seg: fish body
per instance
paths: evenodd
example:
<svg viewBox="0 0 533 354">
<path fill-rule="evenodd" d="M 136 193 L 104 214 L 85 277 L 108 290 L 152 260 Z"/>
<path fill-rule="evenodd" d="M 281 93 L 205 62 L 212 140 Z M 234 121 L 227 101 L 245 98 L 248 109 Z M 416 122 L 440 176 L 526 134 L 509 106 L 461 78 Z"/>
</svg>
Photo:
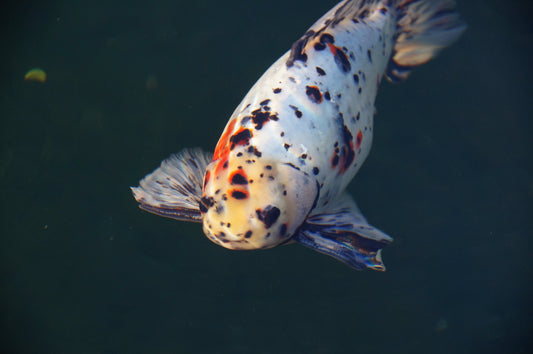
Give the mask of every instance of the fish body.
<svg viewBox="0 0 533 354">
<path fill-rule="evenodd" d="M 182 220 L 203 222 L 204 232 L 211 241 L 229 249 L 264 249 L 294 241 L 335 258 L 356 269 L 370 268 L 384 271 L 380 251 L 393 239 L 368 223 L 345 190 L 368 155 L 372 144 L 374 104 L 380 82 L 384 76 L 393 81 L 405 80 L 413 67 L 428 61 L 441 49 L 454 41 L 465 28 L 453 10 L 454 2 L 449 0 L 423 1 L 348 0 L 340 3 L 325 14 L 280 58 L 259 79 L 232 114 L 212 156 L 197 150 L 185 150 L 162 163 L 161 167 L 145 178 L 133 191 L 141 208 L 160 215 Z"/>
</svg>

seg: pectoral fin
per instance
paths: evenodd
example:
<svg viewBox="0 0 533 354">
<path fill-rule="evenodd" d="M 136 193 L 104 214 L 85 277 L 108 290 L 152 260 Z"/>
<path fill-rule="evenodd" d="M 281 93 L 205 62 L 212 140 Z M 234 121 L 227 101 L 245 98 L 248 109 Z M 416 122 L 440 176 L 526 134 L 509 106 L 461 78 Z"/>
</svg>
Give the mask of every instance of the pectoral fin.
<svg viewBox="0 0 533 354">
<path fill-rule="evenodd" d="M 329 205 L 327 210 L 321 210 L 311 214 L 293 237 L 295 241 L 305 246 L 332 257 L 355 269 L 360 270 L 367 268 L 384 271 L 385 267 L 381 259 L 381 249 L 392 242 L 392 238 L 376 228 L 368 224 L 353 200 L 348 194 L 344 194 L 335 202 Z"/>
<path fill-rule="evenodd" d="M 162 216 L 184 221 L 201 222 L 202 216 L 199 207 L 200 200 L 202 196 L 202 188 L 203 180 L 207 166 L 211 160 L 211 155 L 199 149 L 185 149 L 177 154 L 175 154 L 162 162 L 160 167 L 140 181 L 140 187 L 130 187 L 140 208 L 149 212 Z"/>
</svg>

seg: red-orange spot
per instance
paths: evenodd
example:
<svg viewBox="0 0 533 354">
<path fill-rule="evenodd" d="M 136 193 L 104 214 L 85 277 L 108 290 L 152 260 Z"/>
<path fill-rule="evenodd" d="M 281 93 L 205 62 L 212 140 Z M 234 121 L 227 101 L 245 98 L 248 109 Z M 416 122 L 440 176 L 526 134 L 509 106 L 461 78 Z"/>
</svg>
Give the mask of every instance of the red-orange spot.
<svg viewBox="0 0 533 354">
<path fill-rule="evenodd" d="M 338 48 L 334 45 L 333 44 L 328 42 L 327 44 L 330 51 L 333 55 L 335 55 Z"/>
<path fill-rule="evenodd" d="M 222 169 L 226 169 L 228 166 L 228 157 L 229 157 L 227 153 L 224 153 L 221 157 L 216 164 L 214 172 L 215 176 L 219 176 Z"/>
<path fill-rule="evenodd" d="M 213 159 L 213 161 L 217 160 L 228 153 L 230 136 L 232 135 L 237 119 L 232 119 L 229 123 L 218 142 L 214 152 Z"/>
<path fill-rule="evenodd" d="M 356 149 L 359 149 L 362 143 L 363 135 L 361 130 L 359 130 L 358 134 L 357 132 L 356 141 Z"/>
</svg>

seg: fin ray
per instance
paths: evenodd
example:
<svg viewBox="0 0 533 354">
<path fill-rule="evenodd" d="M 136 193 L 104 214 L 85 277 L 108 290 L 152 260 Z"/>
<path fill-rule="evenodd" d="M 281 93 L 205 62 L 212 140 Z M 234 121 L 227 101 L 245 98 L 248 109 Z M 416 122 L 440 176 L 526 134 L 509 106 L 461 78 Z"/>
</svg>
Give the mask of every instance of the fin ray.
<svg viewBox="0 0 533 354">
<path fill-rule="evenodd" d="M 368 223 L 349 194 L 344 194 L 326 211 L 320 211 L 311 215 L 293 237 L 294 240 L 305 246 L 332 257 L 355 269 L 360 270 L 367 268 L 384 271 L 385 267 L 381 259 L 381 249 L 392 242 L 392 238 Z"/>
<path fill-rule="evenodd" d="M 201 222 L 202 216 L 199 207 L 200 200 L 202 196 L 202 184 L 207 165 L 211 162 L 211 155 L 198 148 L 185 149 L 163 161 L 159 168 L 141 180 L 139 187 L 130 187 L 141 209 L 162 216 L 184 221 Z"/>
</svg>

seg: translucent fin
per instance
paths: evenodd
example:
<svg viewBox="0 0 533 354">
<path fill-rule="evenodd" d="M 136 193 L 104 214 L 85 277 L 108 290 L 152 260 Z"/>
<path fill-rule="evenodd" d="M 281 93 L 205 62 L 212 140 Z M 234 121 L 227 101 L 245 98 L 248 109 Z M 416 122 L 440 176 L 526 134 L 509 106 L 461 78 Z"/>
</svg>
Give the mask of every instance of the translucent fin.
<svg viewBox="0 0 533 354">
<path fill-rule="evenodd" d="M 357 270 L 368 268 L 384 272 L 385 267 L 381 259 L 381 249 L 392 242 L 392 238 L 376 228 L 368 224 L 353 200 L 348 194 L 344 194 L 326 210 L 311 215 L 293 237 L 295 241 L 305 246 L 332 257 Z"/>
<path fill-rule="evenodd" d="M 130 187 L 140 208 L 149 212 L 162 216 L 185 221 L 201 222 L 202 216 L 199 207 L 200 200 L 202 196 L 202 187 L 204 175 L 207 167 L 211 160 L 211 155 L 198 148 L 193 149 L 185 149 L 163 161 L 160 167 L 140 181 L 140 187 Z"/>
<path fill-rule="evenodd" d="M 454 11 L 456 1 L 450 0 L 401 0 L 397 6 L 398 21 L 397 26 L 397 37 L 393 54 L 386 73 L 388 79 L 392 81 L 402 81 L 408 77 L 413 67 L 425 63 L 437 55 L 439 51 L 455 42 L 466 28 L 466 24 L 460 20 L 458 13 Z"/>
</svg>

